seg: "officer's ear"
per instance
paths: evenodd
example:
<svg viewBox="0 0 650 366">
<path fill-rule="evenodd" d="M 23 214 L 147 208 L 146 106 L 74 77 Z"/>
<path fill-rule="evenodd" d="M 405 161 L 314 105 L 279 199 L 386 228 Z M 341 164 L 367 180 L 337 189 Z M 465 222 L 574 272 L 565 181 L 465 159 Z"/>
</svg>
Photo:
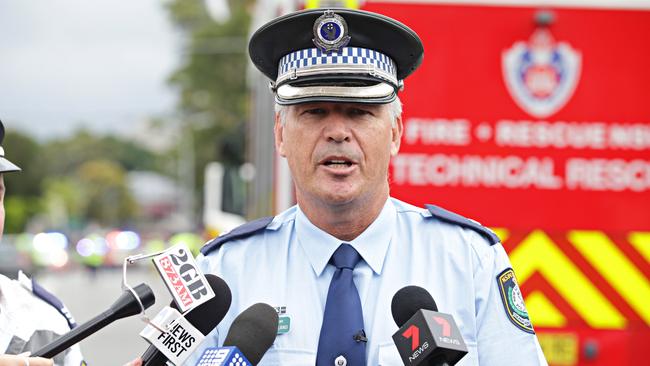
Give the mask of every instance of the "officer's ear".
<svg viewBox="0 0 650 366">
<path fill-rule="evenodd" d="M 395 117 L 394 122 L 391 126 L 392 133 L 391 144 L 391 156 L 396 156 L 399 151 L 403 130 L 402 115 Z"/>
<path fill-rule="evenodd" d="M 281 114 L 280 112 L 276 112 L 275 115 L 274 134 L 275 146 L 276 150 L 282 157 L 286 157 L 283 142 L 284 142 L 283 135 L 283 129 L 284 127 Z"/>
</svg>

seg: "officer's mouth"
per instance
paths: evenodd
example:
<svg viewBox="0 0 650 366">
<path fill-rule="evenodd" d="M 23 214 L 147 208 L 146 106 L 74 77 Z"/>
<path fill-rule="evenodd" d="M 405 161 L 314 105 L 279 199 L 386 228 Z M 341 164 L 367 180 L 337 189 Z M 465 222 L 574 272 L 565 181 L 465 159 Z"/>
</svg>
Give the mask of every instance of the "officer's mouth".
<svg viewBox="0 0 650 366">
<path fill-rule="evenodd" d="M 344 157 L 340 157 L 328 157 L 322 160 L 319 164 L 325 167 L 329 170 L 335 172 L 345 173 L 352 170 L 356 164 L 355 162 L 350 159 Z"/>
</svg>

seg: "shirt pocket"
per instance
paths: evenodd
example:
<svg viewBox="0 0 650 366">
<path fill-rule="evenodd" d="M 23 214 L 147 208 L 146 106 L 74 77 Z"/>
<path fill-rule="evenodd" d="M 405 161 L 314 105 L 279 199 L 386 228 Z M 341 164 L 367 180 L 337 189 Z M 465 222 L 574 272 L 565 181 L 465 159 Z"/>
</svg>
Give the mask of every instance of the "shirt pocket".
<svg viewBox="0 0 650 366">
<path fill-rule="evenodd" d="M 402 366 L 403 364 L 401 357 L 394 343 L 390 342 L 391 343 L 378 344 L 378 366 Z"/>
<path fill-rule="evenodd" d="M 281 348 L 271 347 L 265 354 L 258 366 L 298 366 L 315 365 L 316 361 L 316 352 L 309 350 L 301 349 Z"/>
</svg>

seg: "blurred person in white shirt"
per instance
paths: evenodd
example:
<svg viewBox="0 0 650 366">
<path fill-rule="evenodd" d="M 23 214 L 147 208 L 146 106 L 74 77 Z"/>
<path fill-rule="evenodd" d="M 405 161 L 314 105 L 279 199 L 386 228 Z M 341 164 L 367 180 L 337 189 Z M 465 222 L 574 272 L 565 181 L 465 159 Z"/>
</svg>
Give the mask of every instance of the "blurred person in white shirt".
<svg viewBox="0 0 650 366">
<path fill-rule="evenodd" d="M 23 273 L 19 272 L 16 281 L 0 274 L 0 366 L 24 365 L 29 366 L 54 365 L 59 366 L 75 366 L 86 365 L 78 345 L 73 346 L 50 360 L 42 358 L 28 357 L 30 353 L 36 351 L 76 326 L 74 320 L 63 303 Z M 0 120 L 0 237 L 3 232 L 5 215 L 4 204 L 5 189 L 4 174 L 21 170 L 18 166 L 7 159 L 2 144 L 5 132 L 2 122 Z"/>
</svg>

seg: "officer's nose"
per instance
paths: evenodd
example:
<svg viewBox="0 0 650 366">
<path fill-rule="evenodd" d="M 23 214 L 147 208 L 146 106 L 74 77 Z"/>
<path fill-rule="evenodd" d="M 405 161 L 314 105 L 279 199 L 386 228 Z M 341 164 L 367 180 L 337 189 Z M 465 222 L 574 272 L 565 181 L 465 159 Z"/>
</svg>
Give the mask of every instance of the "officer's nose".
<svg viewBox="0 0 650 366">
<path fill-rule="evenodd" d="M 325 135 L 328 141 L 335 142 L 346 142 L 350 141 L 351 136 L 351 132 L 347 123 L 344 116 L 339 113 L 332 113 L 330 117 L 327 122 L 325 129 Z"/>
</svg>

